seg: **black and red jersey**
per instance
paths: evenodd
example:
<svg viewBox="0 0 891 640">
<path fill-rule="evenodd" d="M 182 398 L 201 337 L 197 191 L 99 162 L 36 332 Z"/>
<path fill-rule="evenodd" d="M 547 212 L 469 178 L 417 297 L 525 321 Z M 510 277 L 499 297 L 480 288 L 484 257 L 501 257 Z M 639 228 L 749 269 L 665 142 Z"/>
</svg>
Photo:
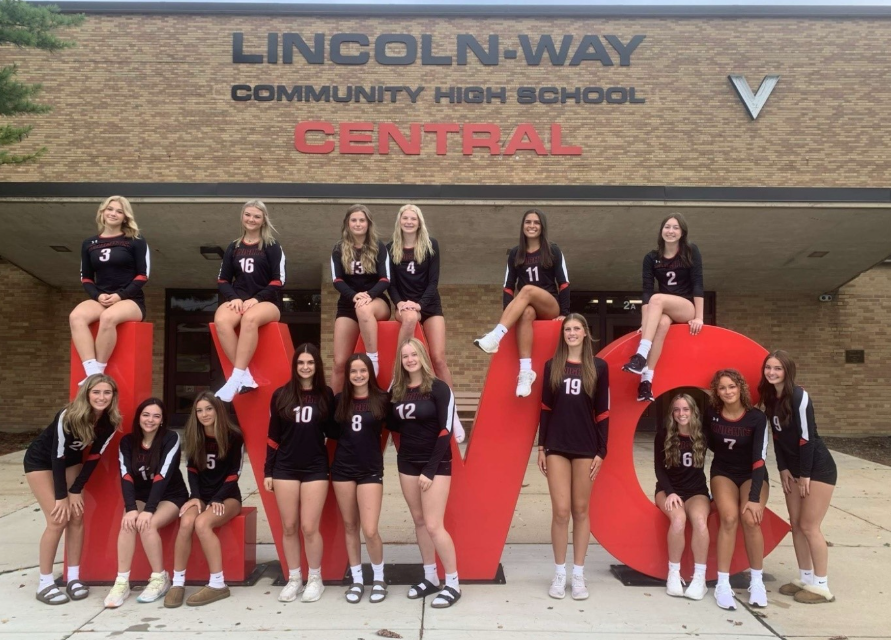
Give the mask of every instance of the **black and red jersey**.
<svg viewBox="0 0 891 640">
<path fill-rule="evenodd" d="M 439 248 L 437 240 L 430 238 L 433 250 L 432 255 L 428 255 L 422 263 L 416 262 L 414 258 L 414 248 L 404 248 L 402 259 L 399 263 L 394 263 L 390 257 L 393 280 L 389 289 L 389 294 L 395 304 L 404 301 L 414 302 L 425 308 L 436 306 L 440 303 L 438 288 L 440 272 L 440 261 Z M 386 248 L 389 257 L 393 243 L 389 243 Z"/>
<path fill-rule="evenodd" d="M 761 487 L 766 476 L 767 436 L 767 419 L 764 413 L 757 409 L 749 409 L 736 421 L 729 420 L 721 413 L 709 408 L 704 426 L 707 430 L 709 448 L 714 452 L 711 475 L 715 475 L 715 471 L 719 471 L 718 475 L 726 474 L 732 477 L 751 477 L 752 483 L 748 501 L 756 502 L 760 500 Z"/>
<path fill-rule="evenodd" d="M 64 424 L 65 409 L 57 413 L 52 423 L 29 445 L 24 461 L 32 467 L 52 471 L 55 499 L 60 500 L 67 498 L 69 493 L 81 494 L 84 486 L 97 466 L 101 456 L 111 441 L 115 433 L 107 414 L 103 414 L 94 427 L 94 440 L 90 446 L 76 439 L 72 433 L 65 431 Z M 66 468 L 83 463 L 82 469 L 70 488 L 67 486 Z M 89 453 L 84 455 L 88 446 Z"/>
<path fill-rule="evenodd" d="M 773 436 L 777 464 L 780 471 L 787 470 L 795 477 L 810 478 L 816 469 L 818 477 L 825 470 L 834 468 L 835 464 L 825 444 L 818 434 L 815 420 L 813 404 L 807 391 L 798 386 L 794 386 L 792 397 L 792 415 L 786 424 L 780 424 L 779 418 L 775 415 L 768 414 Z"/>
<path fill-rule="evenodd" d="M 684 496 L 690 496 L 699 494 L 708 495 L 707 484 L 703 466 L 697 467 L 694 462 L 693 440 L 690 436 L 678 434 L 679 466 L 666 466 L 665 446 L 666 434 L 665 429 L 660 427 L 656 433 L 654 444 L 654 464 L 657 483 L 655 492 L 664 491 L 667 497 L 674 493 Z"/>
<path fill-rule="evenodd" d="M 410 463 L 425 465 L 421 473 L 432 480 L 441 461 L 451 461 L 451 450 L 452 424 L 454 413 L 454 396 L 448 385 L 440 379 L 434 379 L 430 393 L 421 393 L 420 388 L 409 388 L 401 401 L 390 403 L 390 414 L 387 423 L 390 430 L 401 434 L 398 456 Z"/>
<path fill-rule="evenodd" d="M 390 260 L 384 243 L 379 241 L 375 273 L 366 272 L 361 259 L 365 246 L 359 249 L 353 248 L 353 259 L 350 263 L 350 268 L 345 271 L 341 258 L 341 248 L 339 242 L 333 249 L 330 263 L 332 279 L 334 286 L 341 295 L 341 299 L 347 301 L 352 304 L 354 296 L 358 293 L 367 292 L 372 299 L 378 298 L 389 288 L 391 279 L 390 270 Z"/>
<path fill-rule="evenodd" d="M 503 307 L 507 306 L 524 286 L 534 286 L 542 288 L 550 293 L 557 299 L 560 309 L 560 315 L 568 315 L 570 311 L 570 293 L 568 272 L 565 259 L 557 244 L 551 243 L 552 266 L 547 268 L 542 265 L 541 250 L 533 252 L 526 252 L 525 260 L 522 266 L 516 266 L 516 258 L 519 247 L 515 247 L 509 252 L 503 291 Z"/>
<path fill-rule="evenodd" d="M 144 512 L 154 513 L 162 500 L 177 501 L 171 498 L 185 497 L 188 493 L 180 470 L 181 450 L 179 436 L 174 431 L 167 431 L 160 446 L 158 469 L 151 469 L 150 458 L 150 449 L 146 449 L 132 434 L 126 434 L 121 439 L 119 447 L 119 460 L 125 511 L 137 511 L 137 500 L 145 503 Z"/>
<path fill-rule="evenodd" d="M 190 495 L 191 500 L 197 498 L 208 504 L 215 502 L 222 502 L 230 497 L 241 501 L 241 495 L 238 482 L 242 469 L 244 450 L 244 443 L 241 434 L 233 430 L 230 433 L 228 450 L 225 458 L 219 458 L 219 448 L 216 439 L 210 436 L 205 436 L 205 469 L 199 472 L 194 460 L 189 460 L 187 466 Z"/>
<path fill-rule="evenodd" d="M 303 392 L 303 404 L 295 407 L 288 418 L 282 417 L 277 408 L 279 398 L 286 388 L 281 387 L 273 393 L 271 402 L 267 444 L 267 453 L 264 468 L 264 477 L 270 478 L 289 479 L 295 474 L 312 473 L 326 473 L 328 469 L 328 456 L 325 440 L 332 428 L 334 407 L 334 395 L 330 388 L 325 387 L 324 392 L 327 399 L 327 415 L 323 416 L 320 410 L 320 394 L 313 391 Z"/>
<path fill-rule="evenodd" d="M 109 237 L 98 235 L 87 239 L 82 243 L 81 258 L 81 281 L 85 290 L 93 300 L 97 300 L 100 294 L 118 294 L 122 300 L 129 299 L 139 302 L 145 300 L 142 288 L 149 278 L 151 265 L 150 252 L 145 239 L 141 237 L 131 238 L 124 235 Z"/>
<path fill-rule="evenodd" d="M 702 261 L 700 252 L 696 244 L 690 244 L 693 260 L 692 265 L 684 266 L 680 253 L 669 259 L 658 255 L 657 251 L 652 251 L 645 256 L 643 263 L 643 304 L 647 304 L 654 293 L 654 281 L 658 283 L 660 293 L 680 296 L 691 300 L 695 297 L 704 297 L 704 291 Z"/>
<path fill-rule="evenodd" d="M 383 454 L 381 448 L 381 436 L 385 421 L 376 417 L 372 412 L 367 398 L 354 398 L 349 416 L 346 421 L 335 421 L 335 427 L 330 436 L 338 440 L 332 465 L 332 474 L 345 477 L 359 477 L 376 474 L 383 474 Z M 342 402 L 342 394 L 338 394 L 336 398 L 337 406 Z"/>
<path fill-rule="evenodd" d="M 604 360 L 595 357 L 594 362 L 597 378 L 593 395 L 586 394 L 582 382 L 582 364 L 577 362 L 567 361 L 564 370 L 563 382 L 555 392 L 550 383 L 552 360 L 546 362 L 543 377 L 543 388 L 539 430 L 539 445 L 548 450 L 591 457 L 606 458 L 608 435 L 610 402 L 608 365 Z"/>
<path fill-rule="evenodd" d="M 277 306 L 281 305 L 280 293 L 285 284 L 286 276 L 285 256 L 280 244 L 276 242 L 268 244 L 261 248 L 259 242 L 252 244 L 242 241 L 233 241 L 227 248 L 222 261 L 218 279 L 218 290 L 226 301 L 239 299 L 244 301 L 253 298 L 261 302 L 271 302 Z"/>
</svg>

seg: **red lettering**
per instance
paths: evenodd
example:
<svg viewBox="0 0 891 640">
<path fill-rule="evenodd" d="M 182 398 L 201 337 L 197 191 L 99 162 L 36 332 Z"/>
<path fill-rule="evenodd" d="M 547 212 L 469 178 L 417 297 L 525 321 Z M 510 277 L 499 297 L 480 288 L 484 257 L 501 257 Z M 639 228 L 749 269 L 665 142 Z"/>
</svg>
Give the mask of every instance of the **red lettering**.
<svg viewBox="0 0 891 640">
<path fill-rule="evenodd" d="M 562 125 L 554 123 L 551 126 L 551 155 L 561 155 L 578 156 L 582 155 L 582 148 L 579 146 L 563 146 L 562 141 Z"/>
<path fill-rule="evenodd" d="M 473 155 L 473 148 L 489 148 L 489 155 L 496 156 L 500 154 L 500 144 L 501 130 L 499 126 L 495 124 L 485 123 L 469 123 L 464 125 L 462 139 L 463 155 Z M 474 137 L 477 134 L 484 134 L 486 137 L 478 138 Z"/>
<path fill-rule="evenodd" d="M 335 144 L 333 140 L 327 140 L 321 143 L 313 144 L 308 143 L 305 135 L 309 132 L 320 132 L 327 136 L 334 134 L 334 128 L 330 123 L 321 121 L 307 121 L 298 124 L 295 129 L 295 147 L 298 152 L 309 154 L 327 154 L 333 152 L 335 148 Z"/>
<path fill-rule="evenodd" d="M 390 151 L 390 140 L 392 139 L 403 153 L 407 155 L 420 155 L 421 151 L 421 125 L 413 122 L 410 126 L 410 139 L 407 140 L 403 134 L 394 123 L 380 123 L 378 131 L 379 144 L 378 149 L 379 154 L 384 155 L 388 155 Z"/>
<path fill-rule="evenodd" d="M 374 124 L 370 122 L 347 122 L 340 124 L 339 129 L 340 134 L 339 151 L 342 154 L 374 154 L 373 137 L 370 133 L 357 133 L 360 132 L 374 132 Z M 355 143 L 366 143 L 368 146 L 357 144 Z"/>
<path fill-rule="evenodd" d="M 548 152 L 541 138 L 532 124 L 524 123 L 517 126 L 506 147 L 503 153 L 505 156 L 513 155 L 520 150 L 529 150 L 534 151 L 538 156 L 548 155 Z"/>
<path fill-rule="evenodd" d="M 460 131 L 460 125 L 453 123 L 432 123 L 424 125 L 424 133 L 436 133 L 436 155 L 446 155 L 448 150 L 447 137 L 447 133 L 456 133 Z"/>
</svg>

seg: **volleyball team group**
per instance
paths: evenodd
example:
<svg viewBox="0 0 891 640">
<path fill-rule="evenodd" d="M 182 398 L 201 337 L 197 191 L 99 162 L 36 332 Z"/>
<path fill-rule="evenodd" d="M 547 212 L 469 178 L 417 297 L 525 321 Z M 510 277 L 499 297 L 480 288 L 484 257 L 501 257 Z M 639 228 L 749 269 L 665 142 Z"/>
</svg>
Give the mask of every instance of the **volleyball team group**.
<svg viewBox="0 0 891 640">
<path fill-rule="evenodd" d="M 274 493 L 281 518 L 287 582 L 278 600 L 316 602 L 323 595 L 321 515 L 331 482 L 343 522 L 352 582 L 343 595 L 348 603 L 381 603 L 388 595 L 379 522 L 383 493 L 382 429 L 400 434 L 397 458 L 398 479 L 413 521 L 425 578 L 407 590 L 408 599 L 431 597 L 431 607 L 449 608 L 461 598 L 455 547 L 443 523 L 450 485 L 452 440 L 464 441 L 445 355 L 445 326 L 438 288 L 441 253 L 418 207 L 409 203 L 398 211 L 391 243 L 382 243 L 368 207 L 353 204 L 347 211 L 331 259 L 332 282 L 339 293 L 333 340 L 333 366 L 329 383 L 318 346 L 306 342 L 295 349 L 289 381 L 272 394 L 263 489 Z M 810 394 L 795 384 L 796 365 L 781 349 L 767 355 L 757 387 L 761 408 L 754 406 L 748 380 L 731 367 L 714 372 L 704 415 L 690 395 L 676 394 L 655 439 L 655 505 L 669 518 L 667 595 L 701 600 L 707 592 L 705 573 L 710 540 L 707 520 L 713 499 L 718 513 L 716 603 L 723 609 L 737 608 L 728 574 L 740 523 L 750 568 L 749 605 L 764 608 L 762 515 L 768 498 L 767 447 L 771 431 L 800 574 L 778 590 L 802 603 L 832 602 L 827 580 L 828 550 L 821 528 L 837 478 L 834 460 L 818 435 Z M 129 596 L 131 562 L 139 538 L 153 573 L 137 602 L 163 601 L 164 607 L 201 606 L 229 597 L 217 529 L 242 511 L 239 483 L 245 442 L 225 403 L 264 384 L 249 370 L 261 326 L 280 320 L 286 261 L 264 202 L 252 199 L 241 208 L 241 232 L 225 251 L 218 280 L 221 301 L 213 317 L 221 346 L 235 368 L 219 391 L 197 393 L 182 436 L 170 428 L 163 400 L 147 397 L 136 409 L 131 432 L 121 438 L 118 452 L 124 509 L 117 544 L 118 573 L 104 606 L 119 608 Z M 543 373 L 537 463 L 548 484 L 552 505 L 551 537 L 556 568 L 548 592 L 554 598 L 588 599 L 584 567 L 590 537 L 589 508 L 592 485 L 608 452 L 609 368 L 596 356 L 586 317 L 570 312 L 567 261 L 549 236 L 544 212 L 532 208 L 522 215 L 518 244 L 508 254 L 501 318 L 475 345 L 491 354 L 514 326 L 519 355 L 516 397 L 530 397 L 537 373 L 532 369 L 533 320 L 562 322 L 561 338 Z M 37 600 L 53 606 L 88 597 L 90 588 L 79 578 L 84 532 L 83 489 L 122 422 L 116 381 L 105 370 L 115 345 L 117 324 L 146 319 L 143 287 L 149 276 L 151 257 L 126 197 L 112 196 L 97 211 L 98 234 L 83 241 L 80 278 L 89 297 L 70 313 L 71 336 L 86 373 L 75 397 L 29 447 L 23 460 L 27 481 L 47 521 L 40 543 Z M 638 401 L 653 402 L 652 381 L 670 325 L 686 323 L 694 336 L 703 329 L 703 260 L 680 213 L 661 223 L 656 246 L 643 260 L 643 302 L 639 349 L 621 370 L 639 376 Z M 401 323 L 392 383 L 387 391 L 378 386 L 377 322 L 392 317 Z M 211 573 L 208 584 L 187 597 L 184 582 L 195 533 Z M 165 570 L 160 529 L 178 520 L 172 575 Z M 690 524 L 694 572 L 687 586 L 680 573 L 686 525 Z M 52 565 L 63 533 L 67 552 L 66 576 L 57 584 Z M 363 583 L 360 532 L 371 562 L 373 582 Z M 573 544 L 571 575 L 566 565 L 571 520 Z M 707 448 L 714 453 L 707 482 L 704 468 Z M 412 337 L 420 323 L 428 344 Z M 305 582 L 301 570 L 302 551 L 309 563 Z M 329 464 L 326 439 L 337 443 Z M 367 352 L 352 353 L 360 335 Z M 185 455 L 187 483 L 179 470 Z M 439 581 L 437 555 L 446 575 Z"/>
</svg>

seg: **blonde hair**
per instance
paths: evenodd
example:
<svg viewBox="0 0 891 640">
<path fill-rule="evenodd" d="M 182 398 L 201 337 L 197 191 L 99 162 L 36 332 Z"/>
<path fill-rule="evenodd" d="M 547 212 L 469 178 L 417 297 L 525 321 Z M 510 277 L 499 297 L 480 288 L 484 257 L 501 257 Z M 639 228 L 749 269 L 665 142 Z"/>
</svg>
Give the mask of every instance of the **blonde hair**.
<svg viewBox="0 0 891 640">
<path fill-rule="evenodd" d="M 365 272 L 371 274 L 376 273 L 377 269 L 378 243 L 377 235 L 369 209 L 365 205 L 355 204 L 348 208 L 342 224 L 342 238 L 338 243 L 341 253 L 341 263 L 345 271 L 350 273 L 354 256 L 354 239 L 349 227 L 349 219 L 354 212 L 362 212 L 365 216 L 368 223 L 368 227 L 364 242 L 364 250 L 361 256 L 361 263 Z"/>
<path fill-rule="evenodd" d="M 689 427 L 693 450 L 693 466 L 700 468 L 704 466 L 706 447 L 706 440 L 702 425 L 699 407 L 691 396 L 687 394 L 678 394 L 673 397 L 669 407 L 669 412 L 665 420 L 666 433 L 664 445 L 665 468 L 681 466 L 679 430 L 678 423 L 674 420 L 673 407 L 674 403 L 679 400 L 686 401 L 691 411 Z"/>
<path fill-rule="evenodd" d="M 419 224 L 416 234 L 416 240 L 414 248 L 414 261 L 418 264 L 423 263 L 427 257 L 434 255 L 434 251 L 425 220 L 420 208 L 413 204 L 406 204 L 399 209 L 396 219 L 390 254 L 394 263 L 398 264 L 403 260 L 404 246 L 404 241 L 403 234 L 400 223 L 402 214 L 406 211 L 412 210 L 417 216 Z"/>
<path fill-rule="evenodd" d="M 397 354 L 397 361 L 395 365 L 391 392 L 392 402 L 396 403 L 401 401 L 405 396 L 409 385 L 410 376 L 401 363 L 402 353 L 403 348 L 408 345 L 412 346 L 418 354 L 421 367 L 422 382 L 420 388 L 422 394 L 430 393 L 435 376 L 429 356 L 422 342 L 414 337 L 402 343 Z"/>
<path fill-rule="evenodd" d="M 121 205 L 124 213 L 124 219 L 122 222 L 121 229 L 124 235 L 129 238 L 139 238 L 140 232 L 130 202 L 123 196 L 114 195 L 105 199 L 100 206 L 96 215 L 96 222 L 99 234 L 102 234 L 106 227 L 102 214 L 111 202 L 116 201 Z"/>
<path fill-rule="evenodd" d="M 597 376 L 594 359 L 593 345 L 588 324 L 584 316 L 577 313 L 571 313 L 564 318 L 561 327 L 561 333 L 555 353 L 551 363 L 551 372 L 549 382 L 553 391 L 557 392 L 563 383 L 566 363 L 569 354 L 569 350 L 563 335 L 563 329 L 569 321 L 576 321 L 581 324 L 586 334 L 583 340 L 581 362 L 583 387 L 586 395 L 593 396 L 597 380 Z"/>
<path fill-rule="evenodd" d="M 260 230 L 260 239 L 259 246 L 263 250 L 266 246 L 275 244 L 276 240 L 272 233 L 277 232 L 273 225 L 266 206 L 261 200 L 256 199 L 247 201 L 242 207 L 240 215 L 242 217 L 247 208 L 255 208 L 260 210 L 263 215 L 263 224 Z M 237 243 L 239 245 L 244 241 L 245 231 L 242 224 L 242 232 L 240 237 L 238 238 Z"/>
<path fill-rule="evenodd" d="M 95 438 L 95 427 L 97 420 L 92 406 L 89 401 L 89 394 L 98 384 L 105 383 L 111 387 L 113 393 L 111 402 L 104 412 L 113 428 L 117 430 L 123 420 L 118 405 L 118 390 L 115 381 L 109 376 L 102 374 L 95 374 L 88 377 L 79 388 L 74 398 L 66 408 L 63 423 L 64 432 L 71 434 L 85 445 L 91 445 Z"/>
</svg>

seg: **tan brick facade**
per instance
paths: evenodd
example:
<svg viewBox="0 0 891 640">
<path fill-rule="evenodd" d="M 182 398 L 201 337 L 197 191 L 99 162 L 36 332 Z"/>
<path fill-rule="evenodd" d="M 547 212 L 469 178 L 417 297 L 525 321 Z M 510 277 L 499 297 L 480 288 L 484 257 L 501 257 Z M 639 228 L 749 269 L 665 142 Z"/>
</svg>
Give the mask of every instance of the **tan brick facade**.
<svg viewBox="0 0 891 640">
<path fill-rule="evenodd" d="M 21 150 L 49 147 L 41 162 L 3 170 L 5 181 L 281 182 L 406 184 L 542 184 L 867 187 L 886 186 L 891 170 L 886 112 L 891 99 L 891 84 L 876 81 L 877 71 L 891 67 L 891 19 L 558 18 L 271 16 L 177 15 L 92 15 L 70 35 L 79 45 L 58 55 L 0 47 L 0 64 L 17 61 L 21 80 L 44 83 L 43 99 L 55 108 L 52 113 L 27 119 L 37 126 Z M 373 39 L 382 33 L 433 34 L 434 53 L 456 55 L 456 34 L 471 34 L 485 44 L 490 34 L 500 36 L 499 49 L 521 49 L 516 34 L 529 34 L 535 47 L 541 34 L 550 34 L 559 45 L 564 35 L 573 35 L 570 57 L 585 34 L 597 35 L 614 62 L 613 67 L 589 60 L 577 66 L 528 65 L 520 58 L 485 67 L 470 53 L 467 66 L 386 66 L 373 62 L 356 66 L 331 64 L 326 43 L 326 64 L 308 66 L 296 52 L 294 64 L 233 64 L 232 32 L 244 32 L 245 52 L 265 53 L 266 33 L 295 31 L 312 42 L 312 34 L 363 33 Z M 513 156 L 463 155 L 459 136 L 451 136 L 446 156 L 435 155 L 433 135 L 425 136 L 421 155 L 303 155 L 294 149 L 294 127 L 302 120 L 392 122 L 406 129 L 410 123 L 495 123 L 501 127 L 503 142 L 520 123 L 533 123 L 549 145 L 551 122 L 563 125 L 563 144 L 582 146 L 583 156 L 540 157 L 528 150 Z M 230 87 L 236 84 L 426 86 L 414 106 L 402 97 L 394 104 L 232 101 Z M 634 87 L 645 104 L 516 104 L 518 87 Z M 435 104 L 432 97 L 435 86 L 506 86 L 507 104 Z M 752 122 L 728 80 L 728 74 L 744 74 L 755 92 L 766 73 L 782 77 L 757 121 Z M 647 36 L 625 67 L 604 37 L 610 33 L 626 43 L 638 33 Z M 359 51 L 349 44 L 344 53 Z"/>
</svg>

